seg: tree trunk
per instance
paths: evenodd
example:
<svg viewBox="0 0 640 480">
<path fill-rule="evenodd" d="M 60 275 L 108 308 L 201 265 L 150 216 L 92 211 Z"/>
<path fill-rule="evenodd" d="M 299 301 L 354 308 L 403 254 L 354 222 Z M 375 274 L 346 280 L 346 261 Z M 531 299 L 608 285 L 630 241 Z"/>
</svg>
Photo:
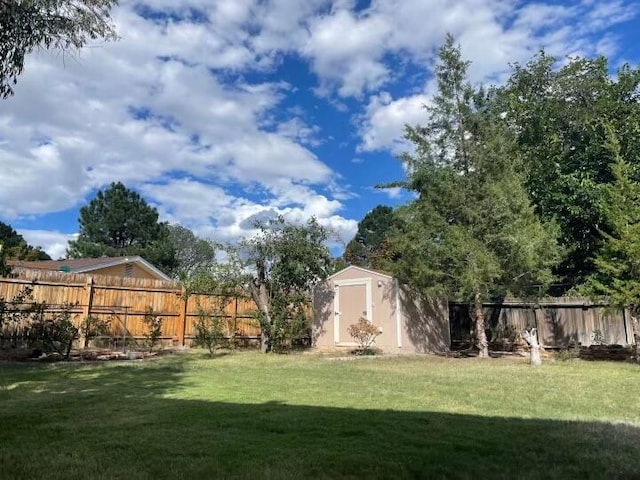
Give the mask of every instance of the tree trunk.
<svg viewBox="0 0 640 480">
<path fill-rule="evenodd" d="M 260 323 L 261 329 L 261 351 L 264 353 L 271 351 L 271 341 L 269 328 L 272 324 L 272 321 L 269 310 L 269 297 L 267 287 L 267 285 L 258 278 L 249 284 L 251 295 L 263 318 L 262 318 Z"/>
<path fill-rule="evenodd" d="M 635 342 L 634 351 L 634 358 L 636 362 L 640 364 L 640 323 L 636 317 L 632 315 L 632 329 Z"/>
<path fill-rule="evenodd" d="M 538 341 L 537 332 L 536 328 L 533 328 L 529 331 L 524 331 L 522 335 L 525 341 L 529 344 L 530 348 L 530 364 L 533 366 L 538 366 L 542 365 L 542 361 L 541 357 L 540 346 Z"/>
<path fill-rule="evenodd" d="M 474 313 L 476 336 L 476 345 L 479 352 L 478 354 L 479 358 L 489 358 L 488 342 L 485 330 L 485 318 L 484 311 L 480 294 L 476 292 L 474 300 Z"/>
</svg>

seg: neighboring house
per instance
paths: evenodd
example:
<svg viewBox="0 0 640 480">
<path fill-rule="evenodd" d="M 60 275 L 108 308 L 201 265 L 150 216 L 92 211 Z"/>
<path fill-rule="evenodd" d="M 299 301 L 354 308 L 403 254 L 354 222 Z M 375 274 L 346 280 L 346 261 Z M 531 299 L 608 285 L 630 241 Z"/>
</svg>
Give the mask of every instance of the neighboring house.
<svg viewBox="0 0 640 480">
<path fill-rule="evenodd" d="M 57 271 L 69 273 L 112 276 L 128 278 L 141 278 L 168 281 L 172 280 L 168 276 L 140 256 L 129 256 L 125 257 L 112 257 L 69 259 L 53 261 L 8 261 L 9 266 L 34 270 Z"/>
<path fill-rule="evenodd" d="M 373 346 L 387 353 L 423 353 L 445 351 L 450 348 L 450 339 L 448 309 L 446 303 L 423 299 L 405 286 L 401 286 L 395 278 L 383 273 L 355 266 L 350 266 L 329 277 L 326 282 L 315 289 L 314 296 L 314 318 L 312 338 L 313 345 L 320 349 L 341 349 L 350 350 L 357 346 L 348 332 L 348 327 L 357 322 L 360 317 L 364 317 L 380 328 L 381 332 Z"/>
</svg>

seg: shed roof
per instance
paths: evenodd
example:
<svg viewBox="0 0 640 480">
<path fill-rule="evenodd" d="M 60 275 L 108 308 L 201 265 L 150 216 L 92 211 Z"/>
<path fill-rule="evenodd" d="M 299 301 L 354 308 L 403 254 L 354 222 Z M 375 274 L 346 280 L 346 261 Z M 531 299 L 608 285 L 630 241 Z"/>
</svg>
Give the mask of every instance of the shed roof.
<svg viewBox="0 0 640 480">
<path fill-rule="evenodd" d="M 328 277 L 328 280 L 330 280 L 346 271 L 354 269 L 361 271 L 365 273 L 373 274 L 385 277 L 391 279 L 395 278 L 394 277 L 386 273 L 375 270 L 362 267 L 354 265 L 351 265 L 335 273 Z"/>
</svg>

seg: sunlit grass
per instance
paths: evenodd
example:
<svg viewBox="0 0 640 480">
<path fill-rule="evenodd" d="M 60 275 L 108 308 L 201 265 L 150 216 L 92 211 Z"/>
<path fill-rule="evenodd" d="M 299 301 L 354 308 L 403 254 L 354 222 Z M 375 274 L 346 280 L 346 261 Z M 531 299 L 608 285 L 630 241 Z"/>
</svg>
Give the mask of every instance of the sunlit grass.
<svg viewBox="0 0 640 480">
<path fill-rule="evenodd" d="M 0 365 L 0 478 L 532 478 L 633 478 L 640 470 L 640 368 L 634 365 L 603 362 L 547 362 L 541 369 L 530 368 L 524 360 L 502 359 L 487 360 L 426 357 L 374 358 L 343 362 L 309 354 L 278 356 L 248 352 L 225 355 L 212 359 L 195 351 L 185 355 L 144 362 L 91 365 Z"/>
</svg>

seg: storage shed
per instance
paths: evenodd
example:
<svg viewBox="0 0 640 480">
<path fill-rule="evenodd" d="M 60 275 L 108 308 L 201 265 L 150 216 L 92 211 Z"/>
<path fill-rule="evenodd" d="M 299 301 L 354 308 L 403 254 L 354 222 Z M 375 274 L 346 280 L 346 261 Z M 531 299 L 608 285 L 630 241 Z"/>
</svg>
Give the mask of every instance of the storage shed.
<svg viewBox="0 0 640 480">
<path fill-rule="evenodd" d="M 449 350 L 450 338 L 447 303 L 424 299 L 389 275 L 379 272 L 355 266 L 350 266 L 329 277 L 326 282 L 316 288 L 314 294 L 314 302 L 313 345 L 319 349 L 341 349 L 350 350 L 357 346 L 348 332 L 348 327 L 363 317 L 380 327 L 381 333 L 376 339 L 374 347 L 388 353 L 424 353 Z"/>
</svg>

